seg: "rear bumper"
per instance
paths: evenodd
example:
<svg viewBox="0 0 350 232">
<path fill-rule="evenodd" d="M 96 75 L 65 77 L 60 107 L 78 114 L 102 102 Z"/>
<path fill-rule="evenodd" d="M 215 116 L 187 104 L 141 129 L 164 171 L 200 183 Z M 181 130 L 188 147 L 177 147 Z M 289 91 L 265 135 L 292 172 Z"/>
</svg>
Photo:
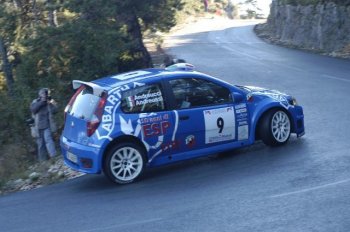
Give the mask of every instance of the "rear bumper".
<svg viewBox="0 0 350 232">
<path fill-rule="evenodd" d="M 101 159 L 100 148 L 92 147 L 75 143 L 68 141 L 63 135 L 60 140 L 60 145 L 63 157 L 64 157 L 65 164 L 74 170 L 86 173 L 94 174 L 101 173 Z M 74 159 L 71 159 L 73 155 Z"/>
</svg>

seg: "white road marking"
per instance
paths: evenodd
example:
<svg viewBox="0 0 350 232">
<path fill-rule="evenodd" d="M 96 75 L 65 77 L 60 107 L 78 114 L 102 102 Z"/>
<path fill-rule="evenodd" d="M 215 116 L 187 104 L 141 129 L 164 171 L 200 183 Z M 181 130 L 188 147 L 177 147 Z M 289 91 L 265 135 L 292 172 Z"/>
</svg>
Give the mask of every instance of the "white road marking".
<svg viewBox="0 0 350 232">
<path fill-rule="evenodd" d="M 304 72 L 306 71 L 300 68 L 286 65 L 283 66 L 286 67 L 286 68 L 294 70 L 300 72 Z M 281 66 L 283 65 L 281 64 L 276 64 Z"/>
<path fill-rule="evenodd" d="M 130 226 L 143 224 L 150 223 L 162 220 L 161 218 L 153 218 L 155 219 L 150 219 L 146 220 L 133 222 L 129 223 L 119 224 L 107 227 L 95 228 L 96 229 L 84 230 L 80 232 L 89 232 L 102 231 L 114 229 L 127 226 Z"/>
<path fill-rule="evenodd" d="M 331 79 L 337 80 L 350 83 L 350 79 L 347 79 L 334 76 L 323 74 L 321 75 L 326 78 Z"/>
<path fill-rule="evenodd" d="M 350 179 L 346 179 L 344 180 L 327 184 L 310 188 L 300 190 L 286 193 L 274 195 L 273 195 L 268 198 L 275 198 L 287 196 L 299 194 L 321 189 L 334 186 L 345 183 L 350 182 Z"/>
<path fill-rule="evenodd" d="M 237 55 L 238 54 L 242 56 L 244 56 L 255 60 L 259 60 L 260 62 L 261 58 L 251 55 L 247 54 L 248 53 L 241 52 L 235 49 L 225 45 L 218 43 L 220 42 L 215 42 L 217 45 L 223 48 L 232 52 Z"/>
</svg>

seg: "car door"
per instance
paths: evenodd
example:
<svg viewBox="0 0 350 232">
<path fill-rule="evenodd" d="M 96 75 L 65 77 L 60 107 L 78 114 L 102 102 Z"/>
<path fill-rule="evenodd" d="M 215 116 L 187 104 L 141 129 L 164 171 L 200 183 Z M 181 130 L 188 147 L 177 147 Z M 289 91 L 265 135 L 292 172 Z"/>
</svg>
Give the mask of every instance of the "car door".
<svg viewBox="0 0 350 232">
<path fill-rule="evenodd" d="M 123 92 L 121 107 L 124 113 L 123 118 L 123 122 L 121 128 L 128 126 L 128 122 L 133 122 L 132 130 L 134 135 L 140 139 L 144 145 L 147 151 L 148 159 L 150 163 L 156 159 L 169 153 L 171 148 L 176 150 L 176 141 L 174 141 L 174 122 L 172 112 L 167 110 L 164 93 L 161 83 L 148 83 L 139 87 Z"/>
<path fill-rule="evenodd" d="M 227 88 L 211 81 L 199 78 L 178 78 L 169 80 L 169 86 L 173 95 L 173 101 L 175 116 L 178 121 L 177 137 L 182 152 L 214 146 L 235 141 L 237 136 L 235 110 L 230 90 Z"/>
</svg>

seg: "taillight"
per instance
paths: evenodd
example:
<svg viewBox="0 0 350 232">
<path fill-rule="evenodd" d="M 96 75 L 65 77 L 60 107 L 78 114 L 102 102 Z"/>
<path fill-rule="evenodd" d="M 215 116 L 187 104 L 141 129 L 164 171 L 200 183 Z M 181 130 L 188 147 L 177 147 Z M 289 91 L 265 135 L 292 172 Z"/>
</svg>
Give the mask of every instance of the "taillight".
<svg viewBox="0 0 350 232">
<path fill-rule="evenodd" d="M 90 136 L 95 132 L 99 125 L 101 121 L 104 110 L 104 107 L 106 103 L 107 97 L 107 93 L 105 92 L 103 92 L 98 104 L 92 117 L 87 123 L 87 136 L 91 137 Z"/>
<path fill-rule="evenodd" d="M 64 122 L 66 118 L 66 114 L 71 111 L 72 106 L 75 101 L 77 97 L 81 92 L 84 88 L 83 84 L 82 86 L 78 87 L 80 88 L 78 89 L 70 100 L 66 107 L 65 106 L 64 115 Z"/>
<path fill-rule="evenodd" d="M 87 124 L 87 136 L 89 136 L 89 137 L 95 132 L 98 127 L 100 123 L 100 120 L 95 119 L 97 120 L 91 119 L 95 121 L 88 121 Z"/>
</svg>

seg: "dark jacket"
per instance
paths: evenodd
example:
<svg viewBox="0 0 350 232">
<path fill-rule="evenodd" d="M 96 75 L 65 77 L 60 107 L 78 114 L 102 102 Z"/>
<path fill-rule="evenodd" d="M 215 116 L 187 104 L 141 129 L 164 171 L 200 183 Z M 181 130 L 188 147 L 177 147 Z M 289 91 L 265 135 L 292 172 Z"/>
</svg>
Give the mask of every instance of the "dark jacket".
<svg viewBox="0 0 350 232">
<path fill-rule="evenodd" d="M 41 101 L 39 97 L 33 101 L 30 107 L 35 123 L 34 128 L 35 126 L 35 131 L 37 132 L 40 130 L 50 128 L 52 132 L 56 132 L 57 129 L 54 120 L 53 116 L 57 111 L 57 107 L 55 104 L 51 103 L 47 103 L 46 101 Z"/>
</svg>

